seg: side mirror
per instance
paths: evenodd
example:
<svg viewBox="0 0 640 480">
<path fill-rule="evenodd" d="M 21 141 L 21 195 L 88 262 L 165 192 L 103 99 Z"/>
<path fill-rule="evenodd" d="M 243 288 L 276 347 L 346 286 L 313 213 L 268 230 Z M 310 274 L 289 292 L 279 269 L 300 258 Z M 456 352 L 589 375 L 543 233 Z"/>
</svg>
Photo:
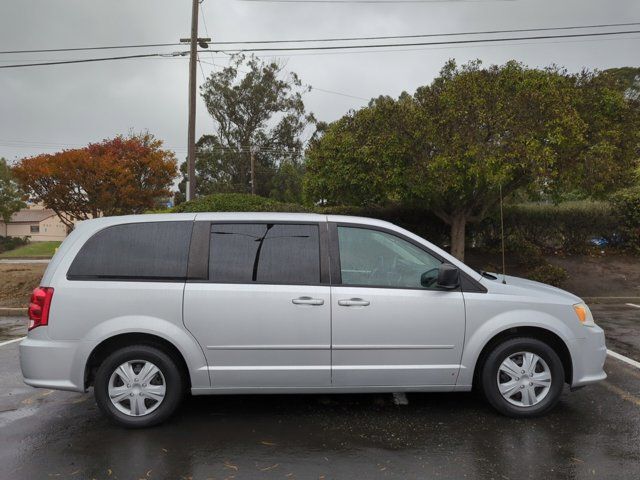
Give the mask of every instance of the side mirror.
<svg viewBox="0 0 640 480">
<path fill-rule="evenodd" d="M 420 280 L 421 286 L 427 288 L 431 288 L 437 283 L 438 277 L 439 268 L 434 268 L 427 271 L 422 274 Z"/>
<path fill-rule="evenodd" d="M 437 286 L 440 288 L 451 290 L 458 288 L 460 285 L 460 274 L 458 268 L 452 265 L 447 263 L 442 263 L 438 269 Z"/>
</svg>

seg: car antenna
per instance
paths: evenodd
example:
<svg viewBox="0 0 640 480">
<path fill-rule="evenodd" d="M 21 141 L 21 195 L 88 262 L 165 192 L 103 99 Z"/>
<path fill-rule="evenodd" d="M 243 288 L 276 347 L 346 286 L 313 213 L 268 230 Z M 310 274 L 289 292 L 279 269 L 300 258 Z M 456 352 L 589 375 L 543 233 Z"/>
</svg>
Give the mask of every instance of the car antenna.
<svg viewBox="0 0 640 480">
<path fill-rule="evenodd" d="M 501 235 L 501 243 L 502 265 L 502 270 L 503 278 L 502 283 L 506 285 L 506 275 L 505 252 L 505 246 L 504 225 L 503 204 L 502 185 L 501 182 L 499 186 L 500 202 L 500 213 Z"/>
</svg>

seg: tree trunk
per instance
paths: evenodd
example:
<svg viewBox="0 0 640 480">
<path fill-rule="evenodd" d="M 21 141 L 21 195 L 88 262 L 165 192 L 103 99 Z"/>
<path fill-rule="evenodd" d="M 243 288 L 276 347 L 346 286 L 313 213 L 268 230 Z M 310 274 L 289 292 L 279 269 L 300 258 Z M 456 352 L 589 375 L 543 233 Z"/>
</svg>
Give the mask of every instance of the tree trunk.
<svg viewBox="0 0 640 480">
<path fill-rule="evenodd" d="M 450 224 L 451 228 L 451 254 L 459 260 L 464 261 L 465 245 L 465 234 L 467 218 L 464 214 L 457 214 L 452 216 Z"/>
</svg>

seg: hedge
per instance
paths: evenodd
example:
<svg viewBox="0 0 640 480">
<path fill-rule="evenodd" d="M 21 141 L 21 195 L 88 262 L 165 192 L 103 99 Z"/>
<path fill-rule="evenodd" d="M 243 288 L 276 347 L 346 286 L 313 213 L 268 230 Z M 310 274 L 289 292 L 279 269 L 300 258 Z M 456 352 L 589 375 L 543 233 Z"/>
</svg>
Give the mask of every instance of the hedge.
<svg viewBox="0 0 640 480">
<path fill-rule="evenodd" d="M 194 200 L 182 203 L 171 209 L 171 212 L 279 212 L 307 212 L 309 210 L 301 205 L 281 202 L 271 199 L 255 195 L 236 193 L 229 193 L 227 194 L 214 194 L 198 198 Z"/>
<path fill-rule="evenodd" d="M 631 249 L 640 252 L 640 186 L 629 188 L 617 192 L 612 198 L 612 205 L 614 214 L 619 223 L 619 227 L 622 243 Z"/>
<path fill-rule="evenodd" d="M 506 206 L 504 210 L 505 237 L 516 244 L 524 240 L 543 249 L 559 249 L 571 252 L 578 252 L 587 248 L 590 238 L 604 238 L 611 246 L 621 246 L 622 242 L 620 235 L 620 216 L 609 203 L 592 201 L 570 201 L 558 205 L 531 203 Z M 471 226 L 471 236 L 478 245 L 491 246 L 500 242 L 500 220 L 497 211 L 480 224 Z"/>
<path fill-rule="evenodd" d="M 569 252 L 579 252 L 587 248 L 591 238 L 605 238 L 610 245 L 618 247 L 634 247 L 640 251 L 640 188 L 621 192 L 612 198 L 612 203 L 591 201 L 572 201 L 559 204 L 528 203 L 504 206 L 505 233 L 508 249 L 514 252 L 523 252 L 523 262 L 530 256 L 532 261 L 536 250 L 563 250 Z M 173 207 L 172 212 L 234 211 L 243 212 L 309 212 L 370 217 L 393 222 L 441 246 L 447 246 L 449 241 L 449 227 L 426 208 L 395 205 L 379 206 L 350 206 L 308 207 L 247 194 L 231 193 L 210 195 Z M 494 212 L 480 224 L 467 224 L 467 247 L 496 248 L 500 243 L 500 221 L 498 212 Z"/>
<path fill-rule="evenodd" d="M 7 251 L 12 250 L 25 245 L 29 243 L 29 237 L 18 238 L 20 237 L 8 237 L 0 236 L 0 253 Z"/>
</svg>

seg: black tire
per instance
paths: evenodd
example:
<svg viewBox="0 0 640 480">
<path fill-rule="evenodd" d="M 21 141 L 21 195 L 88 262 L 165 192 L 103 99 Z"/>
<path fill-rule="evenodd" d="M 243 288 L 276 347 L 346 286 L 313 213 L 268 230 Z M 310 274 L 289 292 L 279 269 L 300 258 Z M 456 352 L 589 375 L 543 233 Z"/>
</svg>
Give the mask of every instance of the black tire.
<svg viewBox="0 0 640 480">
<path fill-rule="evenodd" d="M 160 424 L 173 414 L 181 402 L 184 391 L 184 380 L 175 361 L 163 351 L 155 347 L 144 345 L 134 345 L 121 348 L 111 353 L 101 364 L 96 373 L 94 384 L 94 393 L 97 405 L 100 409 L 110 420 L 119 425 L 129 428 L 143 428 Z M 156 409 L 146 415 L 138 416 L 132 416 L 122 412 L 115 407 L 109 397 L 109 383 L 112 373 L 125 362 L 135 360 L 149 361 L 158 367 L 164 378 L 165 388 L 165 396 Z"/>
<path fill-rule="evenodd" d="M 524 337 L 519 337 L 506 340 L 493 348 L 489 353 L 483 365 L 480 378 L 483 393 L 488 403 L 500 413 L 510 417 L 533 417 L 543 415 L 552 409 L 558 402 L 563 390 L 565 379 L 563 364 L 555 350 L 543 341 L 534 338 Z M 539 402 L 531 406 L 521 406 L 515 405 L 506 400 L 500 392 L 498 382 L 498 375 L 501 364 L 509 357 L 520 352 L 530 352 L 539 356 L 546 363 L 551 374 L 551 384 L 547 393 Z M 512 399 L 517 402 L 523 400 L 522 394 L 515 393 Z"/>
</svg>

